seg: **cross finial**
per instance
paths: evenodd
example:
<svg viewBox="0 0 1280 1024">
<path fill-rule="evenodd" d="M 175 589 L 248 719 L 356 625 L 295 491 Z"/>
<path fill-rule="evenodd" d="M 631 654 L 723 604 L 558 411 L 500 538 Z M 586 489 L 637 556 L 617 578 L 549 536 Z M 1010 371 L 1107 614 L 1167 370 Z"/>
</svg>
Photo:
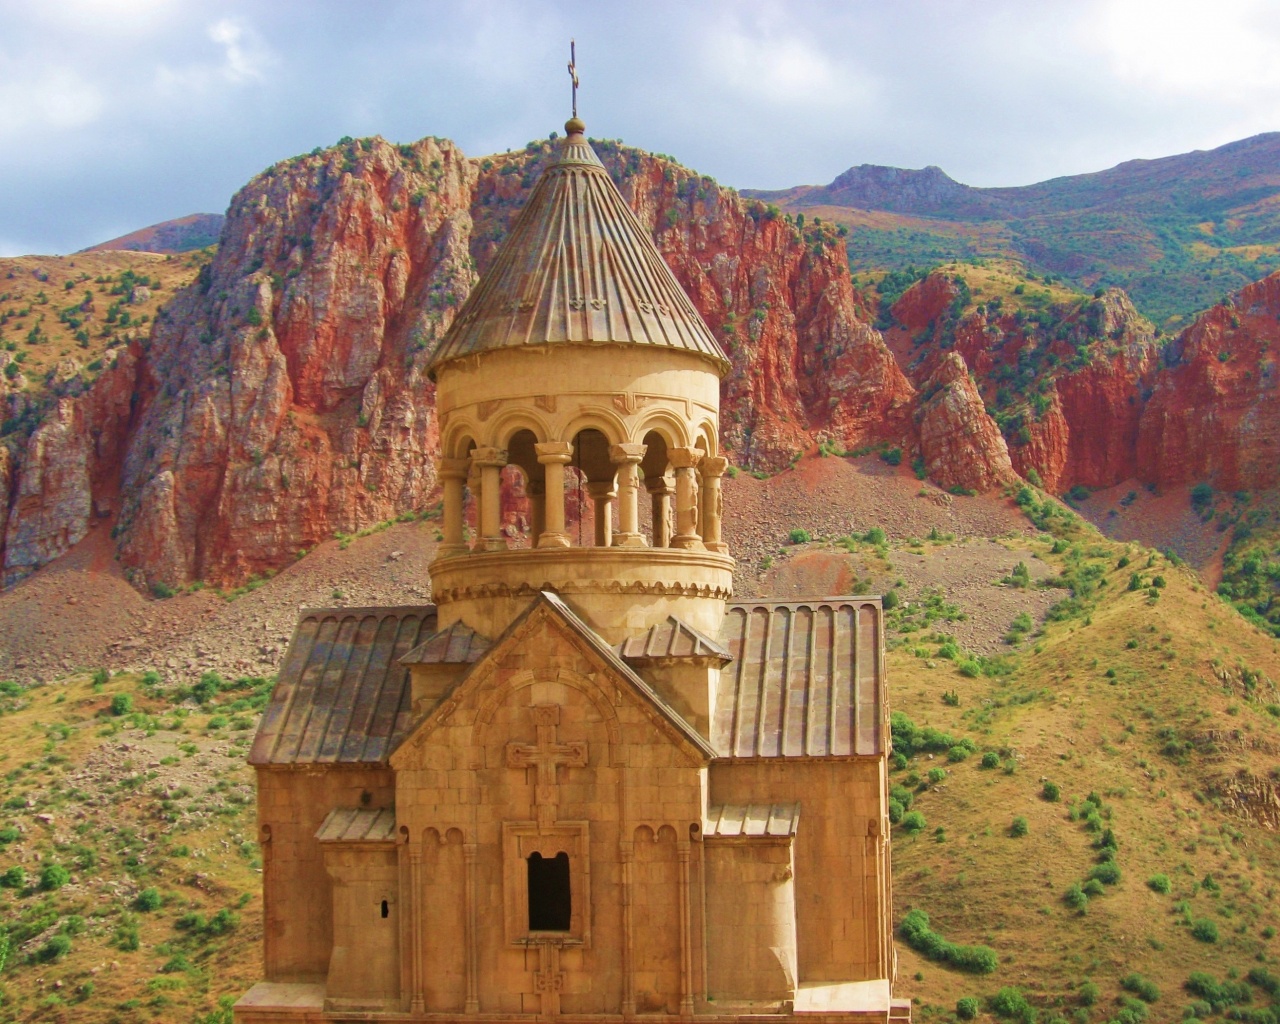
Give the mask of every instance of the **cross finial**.
<svg viewBox="0 0 1280 1024">
<path fill-rule="evenodd" d="M 577 90 L 579 85 L 579 81 L 576 69 L 575 39 L 571 39 L 571 57 L 568 66 L 568 71 L 571 78 L 572 88 L 572 117 L 577 119 Z"/>
</svg>

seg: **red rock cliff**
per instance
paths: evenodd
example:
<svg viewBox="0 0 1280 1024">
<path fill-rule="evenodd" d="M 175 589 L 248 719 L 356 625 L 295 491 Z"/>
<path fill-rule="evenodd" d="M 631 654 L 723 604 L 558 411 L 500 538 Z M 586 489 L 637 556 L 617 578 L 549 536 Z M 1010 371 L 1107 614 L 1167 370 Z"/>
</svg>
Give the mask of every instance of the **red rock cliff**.
<svg viewBox="0 0 1280 1024">
<path fill-rule="evenodd" d="M 375 138 L 283 162 L 251 181 L 231 202 L 217 257 L 197 283 L 171 301 L 149 341 L 84 395 L 60 406 L 0 468 L 10 500 L 4 555 L 7 581 L 17 580 L 84 536 L 97 499 L 101 512 L 115 513 L 120 557 L 137 584 L 228 583 L 277 568 L 323 539 L 425 507 L 433 490 L 437 434 L 426 360 L 505 232 L 551 148 L 533 144 L 523 152 L 476 162 L 442 139 L 397 147 Z M 724 443 L 739 463 L 775 467 L 822 438 L 849 445 L 902 438 L 910 433 L 913 389 L 867 320 L 848 275 L 840 242 L 829 228 L 800 228 L 676 165 L 604 142 L 598 148 L 623 192 L 732 356 L 734 367 L 724 386 Z"/>
</svg>

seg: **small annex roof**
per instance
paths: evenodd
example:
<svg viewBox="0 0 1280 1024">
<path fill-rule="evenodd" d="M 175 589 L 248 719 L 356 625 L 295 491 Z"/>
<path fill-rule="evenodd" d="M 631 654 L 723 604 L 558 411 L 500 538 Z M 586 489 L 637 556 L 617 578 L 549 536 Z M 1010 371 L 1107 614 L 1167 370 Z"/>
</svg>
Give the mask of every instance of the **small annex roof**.
<svg viewBox="0 0 1280 1024">
<path fill-rule="evenodd" d="M 734 660 L 721 671 L 712 726 L 712 742 L 722 757 L 831 757 L 881 754 L 885 747 L 887 726 L 878 597 L 833 597 L 802 601 L 760 601 L 729 605 L 719 638 Z"/>
<path fill-rule="evenodd" d="M 395 841 L 396 820 L 394 809 L 346 808 L 336 808 L 328 814 L 314 837 L 321 842 L 339 842 L 343 843 L 370 842 L 382 843 Z"/>
<path fill-rule="evenodd" d="M 567 134 L 556 156 L 543 172 L 493 262 L 479 280 L 431 358 L 429 373 L 452 360 L 495 349 L 566 344 L 638 345 L 687 351 L 707 358 L 723 376 L 730 366 L 724 351 L 658 251 L 648 231 L 640 224 L 584 135 L 584 126 L 577 119 L 566 124 Z"/>
<path fill-rule="evenodd" d="M 709 808 L 703 827 L 704 838 L 723 837 L 790 837 L 795 835 L 798 825 L 801 805 L 797 803 L 776 804 L 728 804 Z"/>
<path fill-rule="evenodd" d="M 400 661 L 436 631 L 435 605 L 394 607 L 302 609 L 270 701 L 263 714 L 248 760 L 252 765 L 327 764 L 384 764 L 394 744 L 410 724 L 409 668 Z"/>
<path fill-rule="evenodd" d="M 491 647 L 490 640 L 459 620 L 443 630 L 434 633 L 402 658 L 399 662 L 404 665 L 421 664 L 473 664 Z"/>
<path fill-rule="evenodd" d="M 732 659 L 729 651 L 722 645 L 674 616 L 670 616 L 665 620 L 656 624 L 644 633 L 626 640 L 614 647 L 615 651 L 627 662 L 643 662 L 675 658 L 706 658 L 726 662 Z"/>
</svg>

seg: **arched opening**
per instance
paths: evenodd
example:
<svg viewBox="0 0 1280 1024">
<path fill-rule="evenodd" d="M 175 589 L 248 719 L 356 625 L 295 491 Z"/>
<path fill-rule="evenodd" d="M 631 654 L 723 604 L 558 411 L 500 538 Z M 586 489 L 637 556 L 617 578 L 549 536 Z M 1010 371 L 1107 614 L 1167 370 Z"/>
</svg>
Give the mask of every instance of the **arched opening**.
<svg viewBox="0 0 1280 1024">
<path fill-rule="evenodd" d="M 570 519 L 576 511 L 577 520 L 576 537 L 579 546 L 611 546 L 615 524 L 615 509 L 617 493 L 616 471 L 610 457 L 608 438 L 600 431 L 592 427 L 579 431 L 573 438 L 572 462 L 566 475 L 569 492 Z"/>
<path fill-rule="evenodd" d="M 545 524 L 545 470 L 538 460 L 536 451 L 537 437 L 530 429 L 520 429 L 506 443 L 507 463 L 501 472 L 502 489 L 501 493 L 503 532 L 509 539 L 512 547 L 525 548 L 535 546 Z"/>
<path fill-rule="evenodd" d="M 646 512 L 649 536 L 653 547 L 669 547 L 673 534 L 672 516 L 673 512 L 674 482 L 671 471 L 666 437 L 656 431 L 650 431 L 642 438 L 647 450 L 639 467 L 645 488 L 650 498 Z"/>
<path fill-rule="evenodd" d="M 561 851 L 553 857 L 545 858 L 538 852 L 531 853 L 527 861 L 527 881 L 528 927 L 530 932 L 568 932 L 571 928 L 572 904 L 568 853 Z"/>
</svg>

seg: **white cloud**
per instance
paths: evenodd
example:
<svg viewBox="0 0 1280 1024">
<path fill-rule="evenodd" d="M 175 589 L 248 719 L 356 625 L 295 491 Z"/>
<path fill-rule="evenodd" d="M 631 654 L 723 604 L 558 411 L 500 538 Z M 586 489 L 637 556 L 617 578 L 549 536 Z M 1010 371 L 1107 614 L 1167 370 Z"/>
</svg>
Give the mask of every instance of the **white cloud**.
<svg viewBox="0 0 1280 1024">
<path fill-rule="evenodd" d="M 719 26 L 702 38 L 701 56 L 711 77 L 733 92 L 773 106 L 862 106 L 870 102 L 876 91 L 876 80 L 852 64 L 847 56 L 843 62 L 833 60 L 811 41 L 766 23 L 747 28 L 739 24 L 730 23 Z"/>
<path fill-rule="evenodd" d="M 102 114 L 105 102 L 100 89 L 71 69 L 54 66 L 35 68 L 0 59 L 0 142 L 14 145 L 36 141 L 48 136 L 82 128 L 94 121 Z"/>
<path fill-rule="evenodd" d="M 206 27 L 206 37 L 222 49 L 220 61 L 199 60 L 177 68 L 161 63 L 156 70 L 156 86 L 166 93 L 209 92 L 223 86 L 265 81 L 267 71 L 276 61 L 276 57 L 259 34 L 243 21 L 235 18 L 224 18 Z"/>
<path fill-rule="evenodd" d="M 1090 34 L 1107 57 L 1112 71 L 1125 82 L 1161 93 L 1217 100 L 1232 105 L 1257 102 L 1259 90 L 1270 95 L 1280 93 L 1280 7 L 1269 0 L 1216 0 L 1212 4 L 1197 0 L 1106 0 L 1099 11 L 1101 17 Z"/>
</svg>

